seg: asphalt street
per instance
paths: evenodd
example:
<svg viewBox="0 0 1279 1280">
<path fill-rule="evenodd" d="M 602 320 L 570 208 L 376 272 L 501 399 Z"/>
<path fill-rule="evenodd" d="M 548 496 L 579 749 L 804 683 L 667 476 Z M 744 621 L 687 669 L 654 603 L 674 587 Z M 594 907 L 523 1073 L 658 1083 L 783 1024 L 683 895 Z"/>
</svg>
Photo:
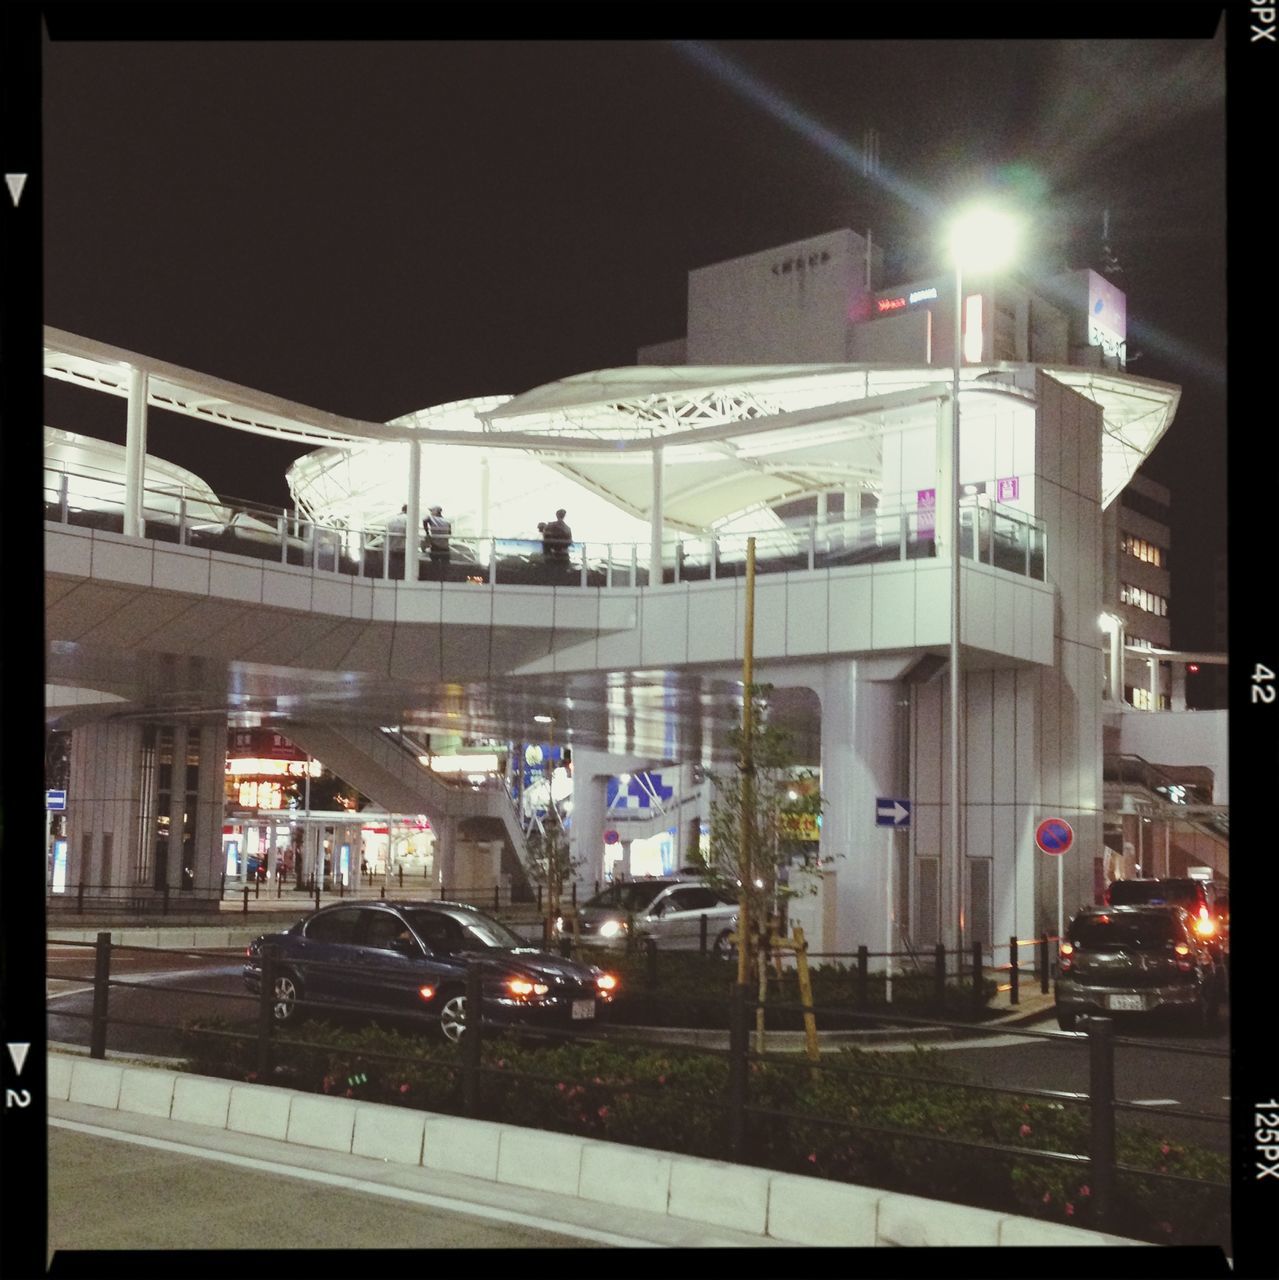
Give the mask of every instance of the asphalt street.
<svg viewBox="0 0 1279 1280">
<path fill-rule="evenodd" d="M 1190 1140 L 1224 1153 L 1229 1150 L 1229 1125 L 1185 1118 L 1184 1111 L 1195 1110 L 1226 1118 L 1229 1114 L 1229 1014 L 1225 1011 L 1219 1036 L 1194 1037 L 1172 1023 L 1144 1020 L 1117 1023 L 1116 1032 L 1121 1039 L 1139 1038 L 1142 1043 L 1116 1045 L 1115 1096 L 1139 1106 L 1118 1112 L 1120 1126 L 1145 1125 L 1175 1141 Z M 199 955 L 116 948 L 112 957 L 112 979 L 131 984 L 110 990 L 109 1051 L 179 1057 L 182 1048 L 173 1028 L 197 1016 L 252 1020 L 257 1001 L 242 988 L 240 950 Z M 1031 1039 L 1005 1033 L 956 1043 L 932 1041 L 926 1046 L 943 1052 L 947 1066 L 961 1068 L 972 1081 L 1009 1087 L 1088 1092 L 1088 1046 L 1082 1041 Z M 48 1037 L 51 1042 L 88 1045 L 91 1004 L 92 947 L 51 946 L 48 951 Z M 1027 1029 L 1056 1030 L 1050 1013 Z M 1187 1053 L 1187 1049 L 1210 1050 L 1214 1056 Z"/>
</svg>

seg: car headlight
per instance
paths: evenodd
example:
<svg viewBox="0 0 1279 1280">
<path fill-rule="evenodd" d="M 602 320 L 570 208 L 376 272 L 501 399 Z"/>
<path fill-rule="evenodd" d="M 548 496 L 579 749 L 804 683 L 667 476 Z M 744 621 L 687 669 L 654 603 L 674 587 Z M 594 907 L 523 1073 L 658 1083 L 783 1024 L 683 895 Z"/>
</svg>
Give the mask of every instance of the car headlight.
<svg viewBox="0 0 1279 1280">
<path fill-rule="evenodd" d="M 531 981 L 526 979 L 514 978 L 507 981 L 506 986 L 513 994 L 520 997 L 537 996 L 545 996 L 549 990 L 549 986 L 544 983 Z"/>
<path fill-rule="evenodd" d="M 605 938 L 610 938 L 625 934 L 627 930 L 626 922 L 613 919 L 605 921 L 600 927 L 599 932 L 599 936 Z"/>
<path fill-rule="evenodd" d="M 610 973 L 601 973 L 595 979 L 597 987 L 602 994 L 610 997 L 614 994 L 619 984 L 616 976 Z"/>
</svg>

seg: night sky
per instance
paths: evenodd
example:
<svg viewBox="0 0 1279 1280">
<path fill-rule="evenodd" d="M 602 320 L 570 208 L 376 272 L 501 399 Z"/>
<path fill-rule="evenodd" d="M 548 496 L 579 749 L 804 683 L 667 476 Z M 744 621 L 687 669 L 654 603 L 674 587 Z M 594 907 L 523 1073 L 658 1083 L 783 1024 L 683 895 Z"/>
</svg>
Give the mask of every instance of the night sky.
<svg viewBox="0 0 1279 1280">
<path fill-rule="evenodd" d="M 861 40 L 382 42 L 49 41 L 44 62 L 45 323 L 338 413 L 379 421 L 448 400 L 522 390 L 585 370 L 634 363 L 637 346 L 683 334 L 688 269 L 846 226 L 872 232 L 889 253 L 891 283 L 940 270 L 940 227 L 946 208 L 978 188 L 1013 196 L 1033 215 L 1026 277 L 1100 264 L 1103 208 L 1128 301 L 1130 372 L 1182 385 L 1182 409 L 1145 471 L 1173 489 L 1173 644 L 1210 647 L 1212 555 L 1225 546 L 1225 74 L 1221 39 Z M 276 504 L 288 501 L 282 470 L 299 450 L 151 411 L 149 450 L 194 469 L 223 495 Z M 123 440 L 124 402 L 47 382 L 46 423 Z M 858 153 L 868 126 L 880 133 L 881 183 L 863 178 Z"/>
</svg>

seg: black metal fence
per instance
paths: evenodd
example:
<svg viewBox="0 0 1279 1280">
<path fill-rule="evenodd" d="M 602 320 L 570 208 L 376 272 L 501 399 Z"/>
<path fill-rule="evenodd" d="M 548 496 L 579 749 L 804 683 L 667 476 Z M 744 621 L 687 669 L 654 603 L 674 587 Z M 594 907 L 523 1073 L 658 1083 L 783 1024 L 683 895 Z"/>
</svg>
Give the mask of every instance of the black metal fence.
<svg viewBox="0 0 1279 1280">
<path fill-rule="evenodd" d="M 1081 1170 L 1091 1186 L 1090 1225 L 1102 1230 L 1110 1226 L 1120 1179 L 1152 1179 L 1204 1187 L 1225 1197 L 1228 1183 L 1124 1165 L 1117 1157 L 1116 1120 L 1122 1111 L 1151 1114 L 1150 1106 L 1116 1096 L 1115 1047 L 1134 1046 L 1205 1057 L 1228 1058 L 1228 1051 L 1116 1037 L 1111 1018 L 1091 1017 L 1084 1032 L 1054 1032 L 998 1027 L 999 1034 L 1087 1047 L 1086 1089 L 1067 1091 L 921 1076 L 827 1056 L 816 1060 L 750 1049 L 750 1024 L 758 1003 L 749 987 L 733 984 L 728 1000 L 707 992 L 706 1005 L 728 1005 L 728 1049 L 663 1043 L 662 1050 L 727 1059 L 727 1088 L 723 1096 L 692 1104 L 720 1108 L 720 1157 L 748 1163 L 760 1161 L 757 1139 L 778 1124 L 822 1125 L 881 1140 L 970 1150 L 974 1154 L 1040 1161 Z M 762 1103 L 753 1096 L 752 1075 L 761 1064 L 815 1073 L 891 1075 L 900 1080 L 960 1091 L 975 1091 L 1087 1108 L 1088 1140 L 1084 1151 L 1042 1150 L 883 1125 L 873 1116 L 802 1113 Z M 511 1026 L 491 1021 L 485 1010 L 478 969 L 467 974 L 464 1028 L 456 1060 L 442 1064 L 457 1082 L 457 1109 L 468 1117 L 481 1115 L 481 1079 L 495 1070 L 483 1062 L 482 1045 L 497 1029 L 509 1034 Z M 276 1025 L 275 955 L 263 954 L 256 1017 L 241 1030 L 206 1029 L 200 1035 L 253 1045 L 258 1080 L 270 1080 L 273 1066 L 293 1050 L 332 1049 L 324 1044 L 293 1038 Z M 94 947 L 93 974 L 65 975 L 93 982 L 90 1021 L 89 1050 L 92 1057 L 105 1058 L 109 1028 L 113 1025 L 176 1029 L 171 1025 L 111 1015 L 110 992 L 136 984 L 112 975 L 113 953 L 192 954 L 163 949 L 113 946 L 108 932 L 100 932 Z M 538 1027 L 535 1036 L 552 1043 L 572 1040 L 653 1047 L 652 1041 L 628 1038 L 625 1032 L 605 1026 L 587 1030 L 575 1027 Z M 931 1028 L 980 1036 L 985 1029 L 967 1023 L 861 1012 L 861 1019 L 891 1021 L 895 1027 Z M 300 999 L 298 1008 L 368 1016 L 368 1007 L 325 1000 L 323 1006 Z M 1181 1106 L 1165 1118 L 1226 1125 L 1229 1118 Z M 186 992 L 245 1003 L 247 994 L 185 987 Z M 410 1063 L 411 1057 L 360 1050 L 360 1057 Z M 507 1070 L 503 1079 L 516 1082 L 554 1077 Z M 846 1006 L 813 1005 L 808 1010 L 820 1020 Z M 415 1021 L 438 1024 L 440 1017 L 422 1013 Z M 149 974 L 145 985 L 152 990 L 165 988 Z M 359 966 L 330 966 L 348 973 Z"/>
</svg>

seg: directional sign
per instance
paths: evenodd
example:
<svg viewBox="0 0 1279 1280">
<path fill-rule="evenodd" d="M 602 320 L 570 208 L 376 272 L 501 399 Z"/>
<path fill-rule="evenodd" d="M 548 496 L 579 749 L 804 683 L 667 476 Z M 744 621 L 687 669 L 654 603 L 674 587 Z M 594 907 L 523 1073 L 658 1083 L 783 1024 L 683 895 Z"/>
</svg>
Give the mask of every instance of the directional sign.
<svg viewBox="0 0 1279 1280">
<path fill-rule="evenodd" d="M 911 807 L 911 801 L 903 799 L 879 797 L 876 801 L 876 825 L 903 828 L 910 827 Z"/>
<path fill-rule="evenodd" d="M 66 798 L 67 794 L 65 790 L 46 790 L 46 810 L 51 811 L 64 811 L 66 808 Z"/>
<path fill-rule="evenodd" d="M 1074 833 L 1069 823 L 1060 818 L 1049 818 L 1041 822 L 1036 829 L 1035 838 L 1037 847 L 1046 854 L 1059 855 L 1063 854 L 1072 846 Z"/>
</svg>

